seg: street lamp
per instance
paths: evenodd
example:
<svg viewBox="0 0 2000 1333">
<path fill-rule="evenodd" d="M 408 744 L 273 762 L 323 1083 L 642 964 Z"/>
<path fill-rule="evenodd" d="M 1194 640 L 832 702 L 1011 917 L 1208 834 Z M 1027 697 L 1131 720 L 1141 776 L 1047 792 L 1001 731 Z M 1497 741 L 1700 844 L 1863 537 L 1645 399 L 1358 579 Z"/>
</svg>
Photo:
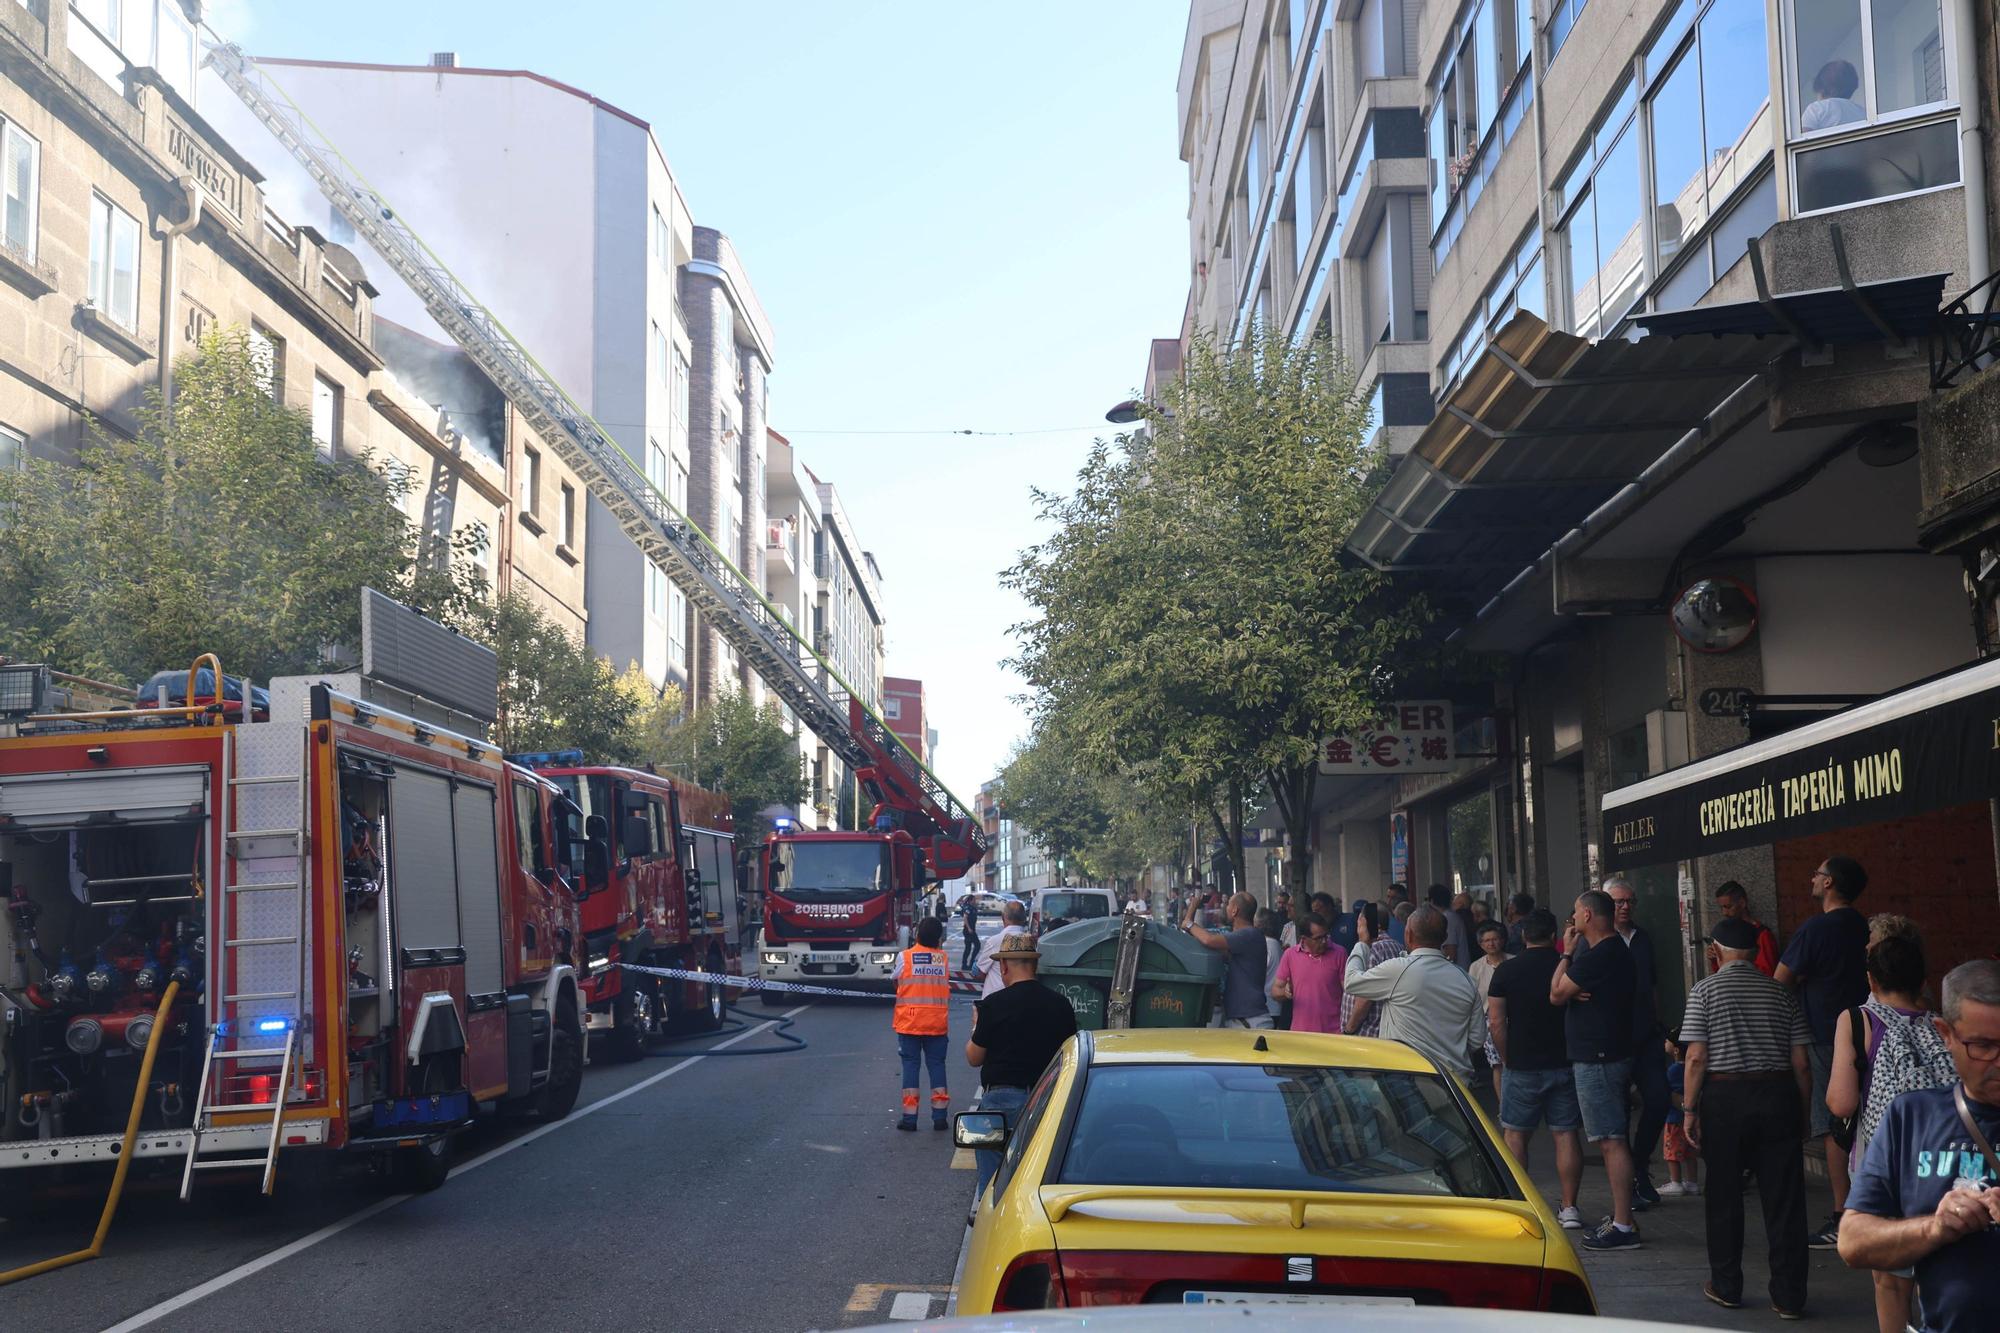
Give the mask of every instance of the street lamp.
<svg viewBox="0 0 2000 1333">
<path fill-rule="evenodd" d="M 1144 404 L 1138 399 L 1127 399 L 1118 403 L 1105 413 L 1105 419 L 1112 424 L 1126 425 L 1141 421 L 1145 416 Z"/>
</svg>

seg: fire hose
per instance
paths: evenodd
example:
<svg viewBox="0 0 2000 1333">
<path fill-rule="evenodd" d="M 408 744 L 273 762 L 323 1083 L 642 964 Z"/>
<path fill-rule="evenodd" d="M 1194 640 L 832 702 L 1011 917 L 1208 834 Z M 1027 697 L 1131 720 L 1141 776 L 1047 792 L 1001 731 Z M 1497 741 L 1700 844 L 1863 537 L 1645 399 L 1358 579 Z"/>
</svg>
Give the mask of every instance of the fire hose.
<svg viewBox="0 0 2000 1333">
<path fill-rule="evenodd" d="M 137 1084 L 110 1190 L 90 1245 L 84 1249 L 0 1273 L 0 1286 L 99 1257 L 118 1207 L 133 1155 L 159 1044 L 168 1026 L 169 1013 L 179 990 L 179 982 L 170 981 L 163 995 L 143 1053 Z M 189 1132 L 199 1134 L 198 1125 Z"/>
</svg>

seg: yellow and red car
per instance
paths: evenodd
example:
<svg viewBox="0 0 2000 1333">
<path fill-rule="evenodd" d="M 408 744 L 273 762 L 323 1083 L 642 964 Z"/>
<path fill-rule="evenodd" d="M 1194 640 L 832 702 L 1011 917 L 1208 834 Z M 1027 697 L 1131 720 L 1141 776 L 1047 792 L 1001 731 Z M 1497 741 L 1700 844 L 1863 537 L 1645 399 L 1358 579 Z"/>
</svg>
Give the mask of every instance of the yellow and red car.
<svg viewBox="0 0 2000 1333">
<path fill-rule="evenodd" d="M 1156 1029 L 1080 1033 L 1062 1048 L 1006 1134 L 998 1115 L 961 1114 L 955 1138 L 963 1146 L 1005 1146 L 1000 1171 L 977 1205 L 957 1303 L 959 1314 L 1165 1302 L 1187 1305 L 1422 1305 L 1595 1314 L 1595 1300 L 1579 1261 L 1546 1203 L 1500 1143 L 1497 1130 L 1454 1078 L 1401 1042 L 1278 1031 Z"/>
</svg>

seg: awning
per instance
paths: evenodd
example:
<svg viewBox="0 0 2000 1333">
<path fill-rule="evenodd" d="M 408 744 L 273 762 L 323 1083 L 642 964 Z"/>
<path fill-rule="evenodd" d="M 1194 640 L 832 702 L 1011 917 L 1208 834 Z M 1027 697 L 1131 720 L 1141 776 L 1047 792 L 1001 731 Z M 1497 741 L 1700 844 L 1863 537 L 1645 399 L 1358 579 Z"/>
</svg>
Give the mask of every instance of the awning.
<svg viewBox="0 0 2000 1333">
<path fill-rule="evenodd" d="M 1921 814 L 2000 794 L 2000 660 L 1995 658 L 1902 690 L 1769 739 L 1745 745 L 1609 792 L 1601 799 L 1606 867 L 1613 869 L 1675 861 Z"/>
<path fill-rule="evenodd" d="M 1627 483 L 1774 355 L 1771 345 L 1749 338 L 1615 340 L 1597 343 L 1551 330 L 1538 317 L 1522 311 L 1508 321 L 1454 389 L 1351 535 L 1346 549 L 1376 569 L 1437 573 L 1439 589 L 1476 607 Z"/>
<path fill-rule="evenodd" d="M 1757 300 L 1636 316 L 1636 321 L 1650 336 L 1683 337 L 1696 335 L 1794 338 L 1804 344 L 1821 346 L 1873 342 L 1911 342 L 1927 338 L 1934 328 L 1948 274 L 1938 273 L 1866 283 L 1848 283 L 1828 289 L 1761 296 Z"/>
</svg>

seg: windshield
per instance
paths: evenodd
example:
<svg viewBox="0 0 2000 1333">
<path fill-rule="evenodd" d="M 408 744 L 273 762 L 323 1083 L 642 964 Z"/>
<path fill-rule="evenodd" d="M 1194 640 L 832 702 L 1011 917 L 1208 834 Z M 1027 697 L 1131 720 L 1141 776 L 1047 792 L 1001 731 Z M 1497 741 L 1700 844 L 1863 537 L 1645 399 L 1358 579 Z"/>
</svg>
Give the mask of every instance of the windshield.
<svg viewBox="0 0 2000 1333">
<path fill-rule="evenodd" d="M 772 887 L 784 896 L 802 902 L 862 901 L 887 891 L 891 885 L 888 867 L 889 846 L 879 842 L 780 842 L 773 850 Z"/>
<path fill-rule="evenodd" d="M 1071 920 L 1085 918 L 1105 917 L 1110 914 L 1107 898 L 1096 894 L 1050 893 L 1043 896 L 1041 912 L 1045 919 L 1065 918 Z"/>
<path fill-rule="evenodd" d="M 1222 1064 L 1092 1067 L 1060 1176 L 1062 1183 L 1337 1191 L 1491 1198 L 1508 1196 L 1491 1157 L 1440 1077 L 1388 1071 Z"/>
</svg>

